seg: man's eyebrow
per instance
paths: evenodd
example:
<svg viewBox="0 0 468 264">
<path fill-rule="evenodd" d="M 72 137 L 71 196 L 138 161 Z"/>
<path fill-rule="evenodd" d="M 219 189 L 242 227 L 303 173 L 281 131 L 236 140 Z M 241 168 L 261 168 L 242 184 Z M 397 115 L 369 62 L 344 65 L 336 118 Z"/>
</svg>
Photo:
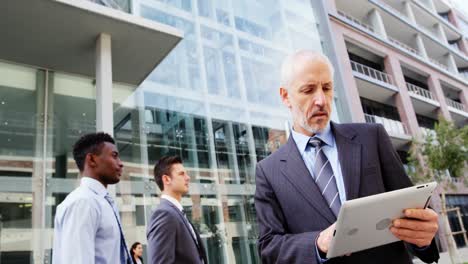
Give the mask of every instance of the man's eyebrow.
<svg viewBox="0 0 468 264">
<path fill-rule="evenodd" d="M 304 89 L 310 87 L 314 87 L 318 85 L 315 83 L 308 83 L 303 85 L 299 88 L 302 89 Z"/>
</svg>

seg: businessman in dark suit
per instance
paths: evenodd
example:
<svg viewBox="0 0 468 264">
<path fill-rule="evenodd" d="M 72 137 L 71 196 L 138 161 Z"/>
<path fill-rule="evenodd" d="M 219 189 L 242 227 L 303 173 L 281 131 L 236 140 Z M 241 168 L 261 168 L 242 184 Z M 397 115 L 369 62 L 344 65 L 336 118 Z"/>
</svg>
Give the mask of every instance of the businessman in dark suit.
<svg viewBox="0 0 468 264">
<path fill-rule="evenodd" d="M 399 264 L 412 263 L 408 250 L 427 263 L 439 260 L 439 256 L 434 237 L 438 229 L 438 216 L 432 209 L 405 209 L 406 218 L 394 220 L 391 229 L 392 233 L 402 241 L 354 253 L 348 256 L 326 259 L 326 254 L 331 240 L 335 222 L 341 205 L 344 201 L 407 187 L 412 185 L 408 178 L 385 130 L 381 125 L 371 124 L 337 124 L 330 121 L 331 108 L 333 97 L 333 68 L 325 56 L 311 51 L 299 51 L 288 57 L 282 65 L 282 80 L 280 95 L 284 104 L 290 109 L 293 120 L 293 127 L 287 143 L 275 152 L 257 164 L 255 203 L 259 228 L 258 250 L 263 263 L 322 263 Z"/>
<path fill-rule="evenodd" d="M 180 203 L 182 196 L 188 193 L 190 178 L 185 169 L 180 158 L 176 156 L 165 156 L 158 160 L 154 168 L 154 177 L 157 184 L 162 192 L 160 204 L 151 216 L 147 230 L 149 264 L 171 264 L 175 263 L 200 264 L 208 264 L 203 244 L 198 232 L 187 218 Z"/>
</svg>

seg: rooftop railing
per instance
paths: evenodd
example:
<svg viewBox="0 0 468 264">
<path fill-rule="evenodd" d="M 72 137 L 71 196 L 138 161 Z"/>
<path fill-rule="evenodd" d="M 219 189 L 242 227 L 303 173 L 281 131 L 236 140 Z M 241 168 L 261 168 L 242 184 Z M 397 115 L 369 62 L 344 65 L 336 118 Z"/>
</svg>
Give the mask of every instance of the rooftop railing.
<svg viewBox="0 0 468 264">
<path fill-rule="evenodd" d="M 428 90 L 415 85 L 407 82 L 406 85 L 407 88 L 410 93 L 424 97 L 435 101 L 436 100 L 432 93 Z"/>
<path fill-rule="evenodd" d="M 377 70 L 362 64 L 355 62 L 356 61 L 351 61 L 351 66 L 353 71 L 360 73 L 369 77 L 373 79 L 393 85 L 393 83 L 392 76 L 386 73 Z"/>
<path fill-rule="evenodd" d="M 407 129 L 405 125 L 401 122 L 396 120 L 390 119 L 387 118 L 374 115 L 365 114 L 365 119 L 367 123 L 378 123 L 383 125 L 386 130 L 389 134 L 398 135 L 407 135 L 409 134 Z"/>
<path fill-rule="evenodd" d="M 456 109 L 463 111 L 465 111 L 464 106 L 464 105 L 451 99 L 447 98 L 446 97 L 446 101 L 448 105 Z"/>
<path fill-rule="evenodd" d="M 342 17 L 352 24 L 363 29 L 368 31 L 375 32 L 374 28 L 370 25 L 366 23 L 365 23 L 358 19 L 354 17 L 339 10 L 336 12 Z"/>
</svg>

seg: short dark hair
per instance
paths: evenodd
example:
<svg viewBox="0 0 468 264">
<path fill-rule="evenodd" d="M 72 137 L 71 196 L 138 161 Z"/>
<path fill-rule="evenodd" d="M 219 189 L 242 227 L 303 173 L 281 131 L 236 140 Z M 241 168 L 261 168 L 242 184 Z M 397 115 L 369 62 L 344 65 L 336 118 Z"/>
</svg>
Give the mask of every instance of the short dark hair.
<svg viewBox="0 0 468 264">
<path fill-rule="evenodd" d="M 99 154 L 102 148 L 103 143 L 106 142 L 110 143 L 115 144 L 114 140 L 109 134 L 102 132 L 98 132 L 96 133 L 92 133 L 84 135 L 74 144 L 73 149 L 73 156 L 77 166 L 81 173 L 84 169 L 86 155 L 91 153 L 94 154 Z"/>
<path fill-rule="evenodd" d="M 182 159 L 178 156 L 162 156 L 156 163 L 154 169 L 154 178 L 156 183 L 161 191 L 165 190 L 164 189 L 164 185 L 162 180 L 162 176 L 165 175 L 170 175 L 171 173 L 172 165 L 175 164 L 182 164 Z"/>
</svg>

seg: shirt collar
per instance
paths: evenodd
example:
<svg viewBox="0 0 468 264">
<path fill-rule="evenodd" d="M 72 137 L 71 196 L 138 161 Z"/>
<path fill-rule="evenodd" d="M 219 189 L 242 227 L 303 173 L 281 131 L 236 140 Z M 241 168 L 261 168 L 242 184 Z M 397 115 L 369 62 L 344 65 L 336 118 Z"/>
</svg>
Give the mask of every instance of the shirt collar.
<svg viewBox="0 0 468 264">
<path fill-rule="evenodd" d="M 166 199 L 167 200 L 173 204 L 181 211 L 183 211 L 183 207 L 182 206 L 178 200 L 166 194 L 162 194 L 161 197 L 162 199 Z"/>
<path fill-rule="evenodd" d="M 291 130 L 292 132 L 291 134 L 301 154 L 303 154 L 308 146 L 308 142 L 311 137 L 308 136 L 301 133 L 297 132 L 292 128 Z M 331 147 L 335 146 L 334 145 L 334 138 L 332 132 L 331 134 L 330 122 L 328 122 L 328 123 L 324 130 L 321 132 L 316 133 L 313 137 L 315 137 L 320 139 L 327 145 Z"/>
<path fill-rule="evenodd" d="M 96 180 L 92 178 L 85 176 L 84 175 L 81 179 L 81 186 L 84 186 L 90 189 L 98 195 L 104 197 L 108 192 L 106 188 L 103 184 Z"/>
</svg>

